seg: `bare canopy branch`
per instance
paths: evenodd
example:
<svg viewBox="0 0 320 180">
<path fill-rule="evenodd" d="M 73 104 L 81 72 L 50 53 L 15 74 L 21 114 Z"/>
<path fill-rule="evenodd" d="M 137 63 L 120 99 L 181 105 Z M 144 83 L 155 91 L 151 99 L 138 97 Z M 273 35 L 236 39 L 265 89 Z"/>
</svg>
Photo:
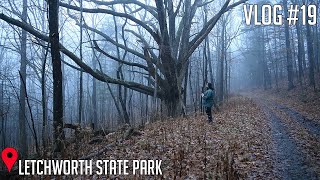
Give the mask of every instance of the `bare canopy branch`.
<svg viewBox="0 0 320 180">
<path fill-rule="evenodd" d="M 154 89 L 150 87 L 134 82 L 130 82 L 128 81 L 111 78 L 111 77 L 97 70 L 94 70 L 89 66 L 83 62 L 73 53 L 67 49 L 60 43 L 60 51 L 66 55 L 72 60 L 80 67 L 86 72 L 93 76 L 95 78 L 101 81 L 106 82 L 113 84 L 119 84 L 131 89 L 145 94 L 152 95 L 153 95 Z M 47 42 L 49 41 L 49 37 L 41 33 L 36 30 L 31 26 L 30 25 L 10 17 L 5 15 L 2 13 L 0 13 L 0 19 L 1 19 L 11 24 L 19 27 L 23 29 L 38 38 L 42 40 Z M 160 96 L 160 92 L 158 95 Z"/>
<path fill-rule="evenodd" d="M 100 13 L 109 14 L 114 16 L 123 17 L 129 19 L 134 22 L 138 24 L 142 27 L 147 31 L 149 32 L 152 37 L 153 37 L 156 42 L 160 42 L 160 38 L 158 34 L 151 29 L 147 24 L 136 18 L 130 15 L 129 14 L 116 12 L 112 10 L 104 9 L 98 9 L 100 8 L 95 9 L 83 8 L 82 9 L 79 7 L 64 3 L 60 2 L 60 6 L 63 7 L 74 10 L 79 11 L 85 12 L 88 13 Z"/>
<path fill-rule="evenodd" d="M 156 18 L 157 18 L 157 13 L 155 8 L 151 6 L 144 4 L 139 1 L 135 0 L 117 0 L 106 2 L 107 1 L 90 0 L 90 2 L 94 2 L 95 4 L 100 5 L 110 6 L 118 4 L 134 4 L 139 6 L 147 11 L 151 14 Z"/>
</svg>

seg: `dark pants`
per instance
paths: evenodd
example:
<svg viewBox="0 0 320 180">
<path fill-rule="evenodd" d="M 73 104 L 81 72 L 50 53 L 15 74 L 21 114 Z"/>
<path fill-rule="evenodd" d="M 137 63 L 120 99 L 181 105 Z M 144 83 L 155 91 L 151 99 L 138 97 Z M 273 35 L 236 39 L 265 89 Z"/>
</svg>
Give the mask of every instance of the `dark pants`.
<svg viewBox="0 0 320 180">
<path fill-rule="evenodd" d="M 208 121 L 211 122 L 212 122 L 212 114 L 211 107 L 205 107 L 206 109 L 206 113 L 208 117 Z"/>
</svg>

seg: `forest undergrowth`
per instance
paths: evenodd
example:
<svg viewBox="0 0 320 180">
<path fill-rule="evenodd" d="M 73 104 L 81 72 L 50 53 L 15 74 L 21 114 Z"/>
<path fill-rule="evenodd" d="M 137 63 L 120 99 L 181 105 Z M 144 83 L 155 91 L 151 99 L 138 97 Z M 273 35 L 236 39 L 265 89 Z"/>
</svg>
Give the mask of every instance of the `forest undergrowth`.
<svg viewBox="0 0 320 180">
<path fill-rule="evenodd" d="M 149 124 L 142 128 L 136 130 L 132 130 L 131 136 L 126 136 L 126 127 L 120 130 L 103 136 L 91 138 L 86 138 L 78 145 L 79 151 L 79 157 L 98 159 L 125 159 L 129 160 L 140 159 L 147 159 L 162 160 L 161 168 L 162 172 L 162 176 L 135 176 L 135 178 L 142 179 L 232 179 L 249 179 L 253 178 L 262 179 L 274 179 L 272 159 L 270 152 L 271 146 L 270 128 L 266 120 L 265 116 L 251 99 L 240 96 L 235 96 L 230 99 L 219 112 L 214 112 L 214 122 L 210 125 L 206 120 L 206 116 L 190 116 L 185 118 L 169 119 Z M 132 179 L 134 175 L 127 175 L 119 178 Z M 92 179 L 99 179 L 103 176 L 93 175 Z M 114 178 L 117 176 L 111 176 L 108 178 Z M 73 144 L 69 149 L 75 146 Z"/>
</svg>

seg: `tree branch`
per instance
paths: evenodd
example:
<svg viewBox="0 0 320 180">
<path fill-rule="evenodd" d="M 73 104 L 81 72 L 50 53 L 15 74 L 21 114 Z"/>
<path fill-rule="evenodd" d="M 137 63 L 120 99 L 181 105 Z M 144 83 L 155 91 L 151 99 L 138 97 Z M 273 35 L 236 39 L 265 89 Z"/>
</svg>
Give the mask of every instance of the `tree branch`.
<svg viewBox="0 0 320 180">
<path fill-rule="evenodd" d="M 94 49 L 95 49 L 99 52 L 108 57 L 109 57 L 109 58 L 121 63 L 131 66 L 133 66 L 141 68 L 147 71 L 148 71 L 148 68 L 145 66 L 141 64 L 137 63 L 128 62 L 115 57 L 102 50 L 99 46 L 95 40 L 94 42 Z"/>
<path fill-rule="evenodd" d="M 190 56 L 191 56 L 194 51 L 202 42 L 210 32 L 213 28 L 222 15 L 223 14 L 233 8 L 247 1 L 248 0 L 241 0 L 233 4 L 228 6 L 228 5 L 230 2 L 230 0 L 227 0 L 226 2 L 218 13 L 207 22 L 202 30 L 196 36 L 190 43 L 190 45 L 188 53 L 187 52 L 182 60 L 182 63 L 185 63 Z"/>
<path fill-rule="evenodd" d="M 161 42 L 160 41 L 160 38 L 158 34 L 153 31 L 150 27 L 146 25 L 147 24 L 138 19 L 128 14 L 116 12 L 111 10 L 105 9 L 100 9 L 98 8 L 96 9 L 82 8 L 82 12 L 91 13 L 100 13 L 109 14 L 115 16 L 127 18 L 143 27 L 146 30 L 146 32 L 147 30 L 157 43 Z M 68 9 L 76 10 L 77 11 L 81 11 L 81 8 L 76 6 L 75 6 L 60 2 L 59 5 Z"/>
<path fill-rule="evenodd" d="M 149 49 L 152 48 L 142 36 L 135 32 L 136 31 L 126 29 L 125 31 L 132 33 L 133 35 L 140 39 L 144 46 L 145 47 Z M 157 64 L 155 60 L 156 58 L 157 60 L 157 56 L 153 53 L 155 52 L 150 51 L 150 53 L 152 57 L 151 61 L 156 65 Z M 162 68 L 158 67 L 159 68 L 161 69 Z"/>
<path fill-rule="evenodd" d="M 141 7 L 147 11 L 151 14 L 157 19 L 158 16 L 155 8 L 151 6 L 144 4 L 136 0 L 116 0 L 108 2 L 95 0 L 91 0 L 88 2 L 93 2 L 98 5 L 113 6 L 111 5 L 122 4 L 133 4 L 137 5 Z"/>
<path fill-rule="evenodd" d="M 109 83 L 122 85 L 133 90 L 146 94 L 151 95 L 153 95 L 154 89 L 150 87 L 134 82 L 131 82 L 112 78 L 105 74 L 97 70 L 96 71 L 83 62 L 73 53 L 67 49 L 60 43 L 59 45 L 60 47 L 60 51 L 64 53 L 66 55 L 85 71 L 98 80 Z M 42 40 L 47 42 L 49 41 L 49 37 L 45 35 L 44 35 L 37 31 L 31 26 L 30 25 L 15 19 L 7 16 L 2 13 L 0 13 L 0 18 L 10 24 L 12 24 L 21 28 L 38 38 Z M 162 95 L 158 94 L 160 98 L 160 96 Z"/>
<path fill-rule="evenodd" d="M 144 55 L 138 52 L 123 45 L 119 43 L 118 43 L 114 40 L 104 33 L 94 28 L 87 26 L 89 25 L 84 24 L 83 27 L 93 32 L 94 32 L 99 35 L 106 39 L 106 41 L 107 41 L 122 49 L 123 49 L 139 57 L 142 59 L 144 59 Z"/>
</svg>

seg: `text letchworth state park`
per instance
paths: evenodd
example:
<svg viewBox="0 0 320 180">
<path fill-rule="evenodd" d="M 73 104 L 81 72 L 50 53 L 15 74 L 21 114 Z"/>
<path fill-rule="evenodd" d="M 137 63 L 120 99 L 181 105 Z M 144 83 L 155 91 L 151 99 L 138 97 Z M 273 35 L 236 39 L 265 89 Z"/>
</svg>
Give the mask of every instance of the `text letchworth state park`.
<svg viewBox="0 0 320 180">
<path fill-rule="evenodd" d="M 19 171 L 19 175 L 91 175 L 95 174 L 100 175 L 127 175 L 131 174 L 136 175 L 162 175 L 161 164 L 162 160 L 95 160 L 97 161 L 89 160 L 19 160 L 18 167 Z M 1 157 L 7 167 L 9 173 L 18 158 L 18 152 L 13 148 L 9 147 L 2 150 Z"/>
<path fill-rule="evenodd" d="M 91 175 L 95 174 L 100 175 L 131 175 L 129 174 L 138 175 L 162 175 L 161 166 L 162 160 L 98 160 L 94 161 L 92 160 L 19 160 L 19 175 Z"/>
</svg>

